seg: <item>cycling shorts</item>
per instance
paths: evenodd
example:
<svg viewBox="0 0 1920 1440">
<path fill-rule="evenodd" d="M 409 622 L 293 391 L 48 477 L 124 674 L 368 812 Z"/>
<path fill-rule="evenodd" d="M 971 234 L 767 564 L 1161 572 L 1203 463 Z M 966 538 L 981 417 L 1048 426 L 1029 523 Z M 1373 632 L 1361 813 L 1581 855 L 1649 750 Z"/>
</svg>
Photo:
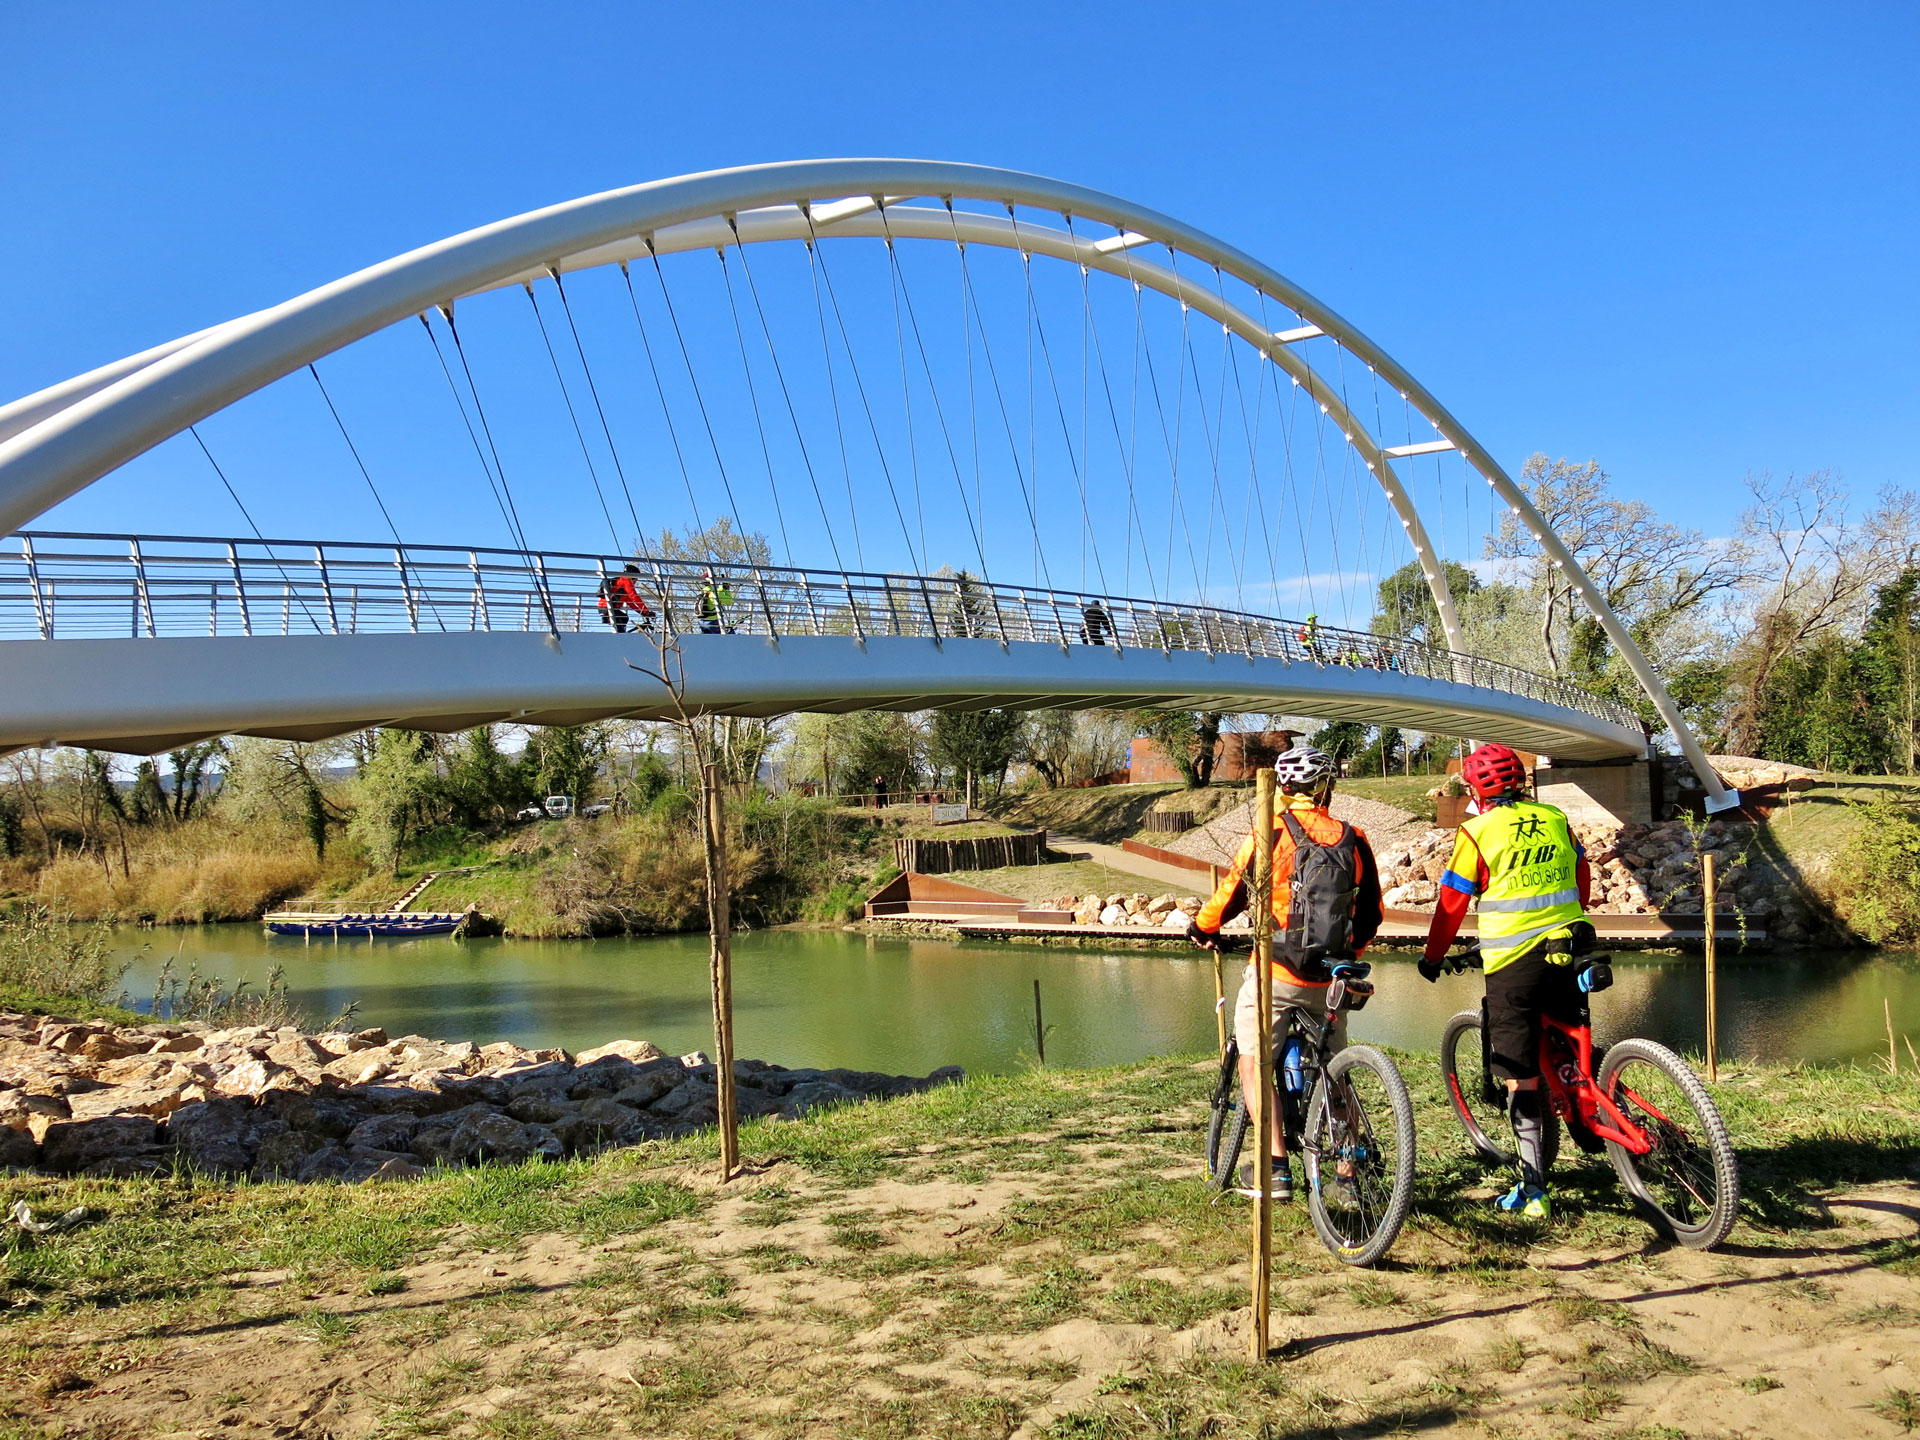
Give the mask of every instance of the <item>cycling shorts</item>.
<svg viewBox="0 0 1920 1440">
<path fill-rule="evenodd" d="M 1526 1079 L 1538 1076 L 1542 1013 L 1571 1026 L 1588 1024 L 1587 998 L 1578 988 L 1575 964 L 1550 964 L 1543 943 L 1485 977 L 1487 1030 L 1491 1071 L 1498 1080 Z"/>
<path fill-rule="evenodd" d="M 1328 985 L 1306 986 L 1293 984 L 1275 975 L 1272 985 L 1273 1033 L 1277 1047 L 1286 1032 L 1286 1010 L 1297 1007 L 1316 1017 L 1325 1017 Z M 1239 1053 L 1250 1056 L 1258 1054 L 1258 984 L 1256 972 L 1249 966 L 1235 1002 L 1234 1033 Z M 1344 1012 L 1336 1016 L 1330 1039 L 1330 1051 L 1337 1051 L 1347 1044 L 1346 1016 Z"/>
</svg>

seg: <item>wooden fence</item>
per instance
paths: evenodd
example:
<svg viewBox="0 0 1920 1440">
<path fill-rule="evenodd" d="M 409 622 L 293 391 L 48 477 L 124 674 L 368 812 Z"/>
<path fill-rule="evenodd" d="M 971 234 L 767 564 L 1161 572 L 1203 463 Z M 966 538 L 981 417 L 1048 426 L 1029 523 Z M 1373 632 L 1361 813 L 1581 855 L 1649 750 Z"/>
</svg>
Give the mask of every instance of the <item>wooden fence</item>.
<svg viewBox="0 0 1920 1440">
<path fill-rule="evenodd" d="M 947 840 L 936 839 L 894 838 L 893 843 L 895 862 L 901 870 L 926 875 L 942 874 L 954 871 L 990 869 L 1018 865 L 1036 865 L 1043 862 L 1046 848 L 1046 831 L 1035 833 Z"/>
<path fill-rule="evenodd" d="M 1145 829 L 1151 833 L 1182 833 L 1194 825 L 1194 813 L 1190 811 L 1149 811 L 1145 817 Z"/>
</svg>

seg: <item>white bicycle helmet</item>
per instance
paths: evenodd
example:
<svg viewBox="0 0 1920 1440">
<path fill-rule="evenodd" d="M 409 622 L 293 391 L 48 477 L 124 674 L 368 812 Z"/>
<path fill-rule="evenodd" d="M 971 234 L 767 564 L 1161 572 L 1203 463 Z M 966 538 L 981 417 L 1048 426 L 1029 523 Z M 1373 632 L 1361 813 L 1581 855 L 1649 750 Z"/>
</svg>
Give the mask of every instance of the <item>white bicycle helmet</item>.
<svg viewBox="0 0 1920 1440">
<path fill-rule="evenodd" d="M 1278 783 L 1285 789 L 1296 792 L 1315 792 L 1336 772 L 1336 762 L 1332 756 L 1311 745 L 1299 744 L 1277 757 L 1274 766 Z"/>
</svg>

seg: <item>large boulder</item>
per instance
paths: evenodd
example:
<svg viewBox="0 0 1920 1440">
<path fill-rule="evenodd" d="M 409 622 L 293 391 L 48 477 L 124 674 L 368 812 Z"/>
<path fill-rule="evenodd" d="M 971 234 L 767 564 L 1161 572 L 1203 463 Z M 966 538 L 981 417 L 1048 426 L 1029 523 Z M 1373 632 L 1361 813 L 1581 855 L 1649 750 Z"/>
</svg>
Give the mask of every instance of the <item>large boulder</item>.
<svg viewBox="0 0 1920 1440">
<path fill-rule="evenodd" d="M 286 1121 L 247 1100 L 231 1097 L 217 1097 L 183 1107 L 168 1119 L 168 1132 L 177 1151 L 194 1169 L 208 1173 L 239 1174 L 250 1170 L 263 1143 L 287 1129 Z"/>
<path fill-rule="evenodd" d="M 575 1056 L 577 1065 L 584 1067 L 607 1056 L 616 1056 L 638 1065 L 663 1058 L 664 1053 L 650 1042 L 621 1039 L 609 1042 L 601 1046 L 580 1052 Z"/>
<path fill-rule="evenodd" d="M 93 1119 L 56 1121 L 46 1128 L 41 1146 L 41 1161 L 46 1168 L 60 1173 L 75 1173 L 108 1162 L 122 1162 L 147 1158 L 158 1142 L 158 1126 L 148 1117 L 112 1115 Z"/>
</svg>

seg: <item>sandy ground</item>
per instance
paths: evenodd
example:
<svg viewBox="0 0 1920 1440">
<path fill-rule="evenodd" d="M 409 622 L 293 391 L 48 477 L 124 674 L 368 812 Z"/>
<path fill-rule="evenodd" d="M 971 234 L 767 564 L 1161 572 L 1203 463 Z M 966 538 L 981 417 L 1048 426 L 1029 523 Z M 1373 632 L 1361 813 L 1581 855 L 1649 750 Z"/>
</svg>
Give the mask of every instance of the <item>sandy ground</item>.
<svg viewBox="0 0 1920 1440">
<path fill-rule="evenodd" d="M 4 1435 L 249 1437 L 651 1435 L 1330 1436 L 1442 1431 L 1494 1436 L 1853 1437 L 1901 1434 L 1900 1393 L 1920 1404 L 1920 1280 L 1888 1254 L 1920 1254 L 1920 1183 L 1874 1184 L 1830 1201 L 1830 1227 L 1785 1240 L 1742 1227 L 1721 1253 L 1701 1255 L 1656 1244 L 1641 1231 L 1611 1248 L 1562 1249 L 1547 1235 L 1517 1270 L 1491 1268 L 1415 1217 L 1410 1237 L 1417 1264 L 1345 1271 L 1299 1234 L 1281 1243 L 1272 1361 L 1247 1367 L 1246 1264 L 1194 1271 L 1161 1222 L 1127 1212 L 1125 1231 L 1087 1246 L 1027 1220 L 1035 1203 L 1119 1215 L 1097 1182 L 1127 1177 L 1142 1158 L 1123 1135 L 1079 1131 L 1075 1175 L 914 1173 L 844 1189 L 780 1162 L 719 1190 L 704 1170 L 674 1176 L 709 1202 L 698 1214 L 598 1243 L 547 1233 L 504 1243 L 457 1235 L 375 1294 L 278 1272 L 236 1273 L 216 1299 L 72 1314 L 60 1341 L 30 1357 L 32 1419 Z M 1157 1286 L 1168 1294 L 1204 1291 L 1222 1308 L 1191 1323 L 1123 1322 L 1096 1301 Z M 1079 1288 L 1051 1319 L 1045 1288 L 1066 1267 Z M 1166 1167 L 1164 1178 L 1191 1181 L 1192 1166 Z"/>
</svg>

